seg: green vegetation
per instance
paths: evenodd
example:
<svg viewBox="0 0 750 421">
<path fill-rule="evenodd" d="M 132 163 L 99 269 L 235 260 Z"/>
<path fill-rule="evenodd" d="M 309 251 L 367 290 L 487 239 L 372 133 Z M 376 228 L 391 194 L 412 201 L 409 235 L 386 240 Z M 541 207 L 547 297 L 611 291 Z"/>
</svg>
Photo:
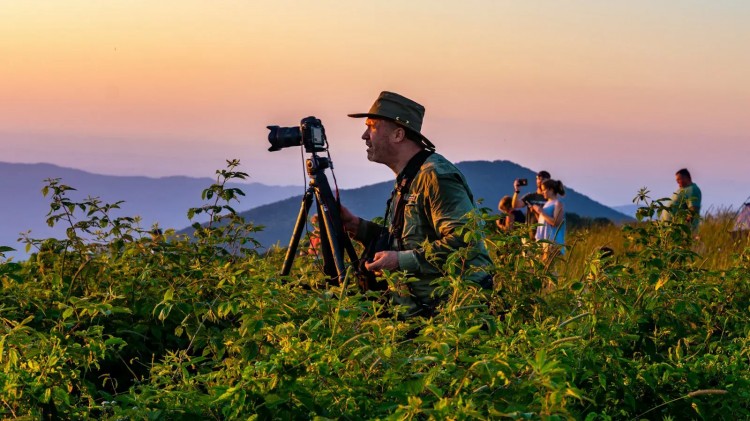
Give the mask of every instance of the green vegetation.
<svg viewBox="0 0 750 421">
<path fill-rule="evenodd" d="M 244 177 L 233 160 L 202 197 L 207 203 L 188 212 L 208 214 L 211 223 L 197 228 L 193 241 L 167 231 L 164 238 L 153 238 L 131 218 L 110 218 L 117 204 L 103 204 L 94 198 L 72 203 L 65 194 L 71 188 L 51 179 L 44 193 L 51 196 L 50 224 L 67 224 L 67 238 L 27 240 L 35 252 L 28 261 L 1 263 L 0 330 L 0 412 L 4 418 L 185 419 L 279 418 L 410 419 L 750 419 L 750 283 L 750 249 L 746 241 L 733 241 L 721 230 L 721 215 L 704 223 L 697 242 L 685 224 L 648 221 L 663 206 L 659 201 L 645 203 L 641 211 L 643 222 L 625 227 L 596 226 L 571 234 L 568 252 L 548 268 L 536 259 L 539 245 L 523 242 L 523 233 L 484 233 L 496 266 L 496 290 L 486 292 L 460 281 L 462 250 L 451 255 L 439 284 L 447 295 L 436 318 L 400 321 L 376 294 L 361 295 L 352 279 L 340 287 L 326 287 L 315 256 L 298 256 L 292 278 L 277 276 L 284 255 L 280 249 L 258 254 L 251 237 L 259 228 L 242 220 L 229 205 L 242 191 L 225 188 L 226 181 Z M 481 209 L 464 235 L 477 237 L 492 218 L 489 209 Z M 615 256 L 605 257 L 598 251 L 603 245 L 615 249 Z M 400 273 L 387 276 L 393 285 L 406 281 Z"/>
</svg>

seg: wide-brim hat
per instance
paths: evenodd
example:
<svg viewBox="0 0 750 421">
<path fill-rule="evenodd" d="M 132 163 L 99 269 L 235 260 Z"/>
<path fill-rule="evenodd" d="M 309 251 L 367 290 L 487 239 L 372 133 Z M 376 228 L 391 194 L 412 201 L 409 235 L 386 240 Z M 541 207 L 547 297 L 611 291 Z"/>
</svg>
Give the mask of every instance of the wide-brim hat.
<svg viewBox="0 0 750 421">
<path fill-rule="evenodd" d="M 425 109 L 422 105 L 408 98 L 393 92 L 383 91 L 375 101 L 367 113 L 362 113 L 348 114 L 349 117 L 358 118 L 380 118 L 389 120 L 399 125 L 411 133 L 416 140 L 420 140 L 424 147 L 431 150 L 435 150 L 434 144 L 427 139 L 421 132 L 421 127 L 424 119 Z"/>
</svg>

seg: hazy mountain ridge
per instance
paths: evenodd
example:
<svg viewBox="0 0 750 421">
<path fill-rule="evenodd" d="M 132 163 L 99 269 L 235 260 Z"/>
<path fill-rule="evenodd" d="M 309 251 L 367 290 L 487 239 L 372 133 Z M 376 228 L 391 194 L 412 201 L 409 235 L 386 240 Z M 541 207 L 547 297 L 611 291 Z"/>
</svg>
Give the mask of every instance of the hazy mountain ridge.
<svg viewBox="0 0 750 421">
<path fill-rule="evenodd" d="M 68 194 L 75 200 L 81 200 L 89 196 L 98 197 L 105 203 L 124 202 L 114 216 L 140 216 L 142 228 L 149 228 L 156 223 L 163 228 L 182 228 L 192 223 L 187 218 L 187 209 L 202 205 L 201 192 L 215 182 L 214 177 L 198 178 L 183 176 L 173 176 L 156 178 L 143 176 L 117 176 L 96 174 L 80 170 L 48 164 L 21 164 L 0 162 L 0 193 L 4 201 L 0 214 L 3 221 L 0 225 L 0 244 L 22 250 L 24 246 L 16 242 L 20 232 L 31 230 L 31 238 L 64 237 L 64 227 L 49 228 L 46 223 L 46 215 L 49 210 L 50 199 L 42 196 L 41 190 L 48 178 L 61 178 L 61 183 L 76 188 Z M 246 196 L 240 198 L 240 203 L 231 204 L 240 209 L 249 209 L 260 205 L 277 201 L 303 191 L 301 186 L 270 186 L 258 183 L 233 183 L 228 186 L 242 189 Z M 18 256 L 25 254 L 19 252 L 11 255 Z"/>
<path fill-rule="evenodd" d="M 16 248 L 20 251 L 9 255 L 23 257 L 23 245 L 18 243 L 19 233 L 31 230 L 31 238 L 64 237 L 64 227 L 49 228 L 46 223 L 50 199 L 42 196 L 41 191 L 47 178 L 60 178 L 62 183 L 78 189 L 68 193 L 75 200 L 82 200 L 88 196 L 99 197 L 104 203 L 124 202 L 114 216 L 141 216 L 141 228 L 147 229 L 156 223 L 163 228 L 182 228 L 184 232 L 191 232 L 186 214 L 189 208 L 202 205 L 201 192 L 216 181 L 212 177 L 198 178 L 183 176 L 159 177 L 102 175 L 49 164 L 17 164 L 0 162 L 0 193 L 5 200 L 0 215 L 3 222 L 0 226 L 0 244 Z M 234 183 L 227 186 L 242 189 L 246 196 L 231 205 L 237 210 L 248 209 L 241 213 L 247 220 L 267 227 L 255 237 L 266 247 L 276 243 L 287 244 L 301 204 L 302 186 L 270 186 L 258 183 Z M 457 164 L 468 179 L 476 200 L 483 199 L 482 205 L 494 210 L 500 198 L 506 194 L 512 194 L 514 178 L 528 178 L 533 185 L 535 172 L 510 161 L 468 161 Z M 385 204 L 394 185 L 388 181 L 340 191 L 342 203 L 356 214 L 368 219 L 385 214 Z M 604 217 L 617 221 L 628 220 L 627 216 L 617 212 L 567 187 L 565 202 L 568 211 L 591 217 Z M 522 194 L 532 191 L 534 186 L 529 186 L 523 189 Z"/>
<path fill-rule="evenodd" d="M 637 211 L 640 206 L 635 204 L 627 204 L 625 205 L 613 206 L 612 208 L 618 211 L 619 212 L 629 216 L 635 218 L 636 214 Z"/>
<path fill-rule="evenodd" d="M 514 178 L 528 178 L 530 185 L 522 189 L 522 195 L 535 190 L 534 182 L 536 172 L 509 161 L 499 160 L 497 161 L 465 161 L 457 164 L 469 182 L 475 200 L 482 200 L 482 206 L 496 210 L 498 201 L 505 195 L 512 195 Z M 262 206 L 240 213 L 246 220 L 265 227 L 263 231 L 256 234 L 255 238 L 267 247 L 278 242 L 283 246 L 287 245 L 292 233 L 302 200 L 302 195 Z M 352 189 L 340 190 L 341 203 L 355 214 L 366 219 L 384 215 L 386 202 L 393 187 L 392 180 Z M 628 216 L 616 211 L 566 186 L 566 195 L 563 200 L 567 211 L 586 217 L 603 217 L 618 222 L 633 220 Z M 190 227 L 182 232 L 192 232 Z"/>
</svg>

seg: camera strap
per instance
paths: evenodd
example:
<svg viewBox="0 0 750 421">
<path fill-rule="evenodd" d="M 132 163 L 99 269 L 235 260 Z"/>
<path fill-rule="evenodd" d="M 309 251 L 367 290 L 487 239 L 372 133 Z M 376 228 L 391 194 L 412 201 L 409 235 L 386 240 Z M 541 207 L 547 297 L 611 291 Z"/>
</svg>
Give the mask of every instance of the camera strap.
<svg viewBox="0 0 750 421">
<path fill-rule="evenodd" d="M 386 214 L 384 222 L 387 223 L 392 202 L 395 198 L 396 204 L 392 221 L 389 232 L 389 244 L 392 244 L 393 239 L 397 239 L 399 250 L 403 250 L 402 234 L 404 226 L 404 212 L 411 183 L 428 157 L 435 152 L 427 150 L 422 150 L 409 160 L 406 166 L 397 177 L 395 187 L 387 204 Z"/>
</svg>

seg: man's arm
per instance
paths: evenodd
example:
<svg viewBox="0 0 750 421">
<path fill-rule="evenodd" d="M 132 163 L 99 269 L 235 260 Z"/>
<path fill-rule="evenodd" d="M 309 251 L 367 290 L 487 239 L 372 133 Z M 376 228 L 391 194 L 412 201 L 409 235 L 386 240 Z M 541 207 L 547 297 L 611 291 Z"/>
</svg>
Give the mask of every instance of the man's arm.
<svg viewBox="0 0 750 421">
<path fill-rule="evenodd" d="M 340 214 L 343 225 L 345 230 L 350 234 L 354 235 L 358 230 L 362 219 L 352 213 L 345 206 L 341 205 L 340 208 Z"/>
<path fill-rule="evenodd" d="M 694 184 L 689 187 L 691 187 L 689 192 L 686 192 L 686 201 L 688 207 L 692 213 L 697 214 L 699 211 L 701 204 L 701 198 L 702 200 L 701 194 L 697 189 Z"/>
<path fill-rule="evenodd" d="M 344 230 L 356 240 L 365 243 L 379 233 L 380 226 L 370 221 L 365 220 L 355 215 L 345 207 L 342 205 L 340 208 L 340 212 L 342 223 L 344 227 Z"/>
<path fill-rule="evenodd" d="M 520 186 L 518 180 L 514 180 L 514 193 L 512 197 L 512 201 L 511 206 L 515 209 L 519 209 L 524 208 L 525 204 L 520 198 Z"/>
</svg>

